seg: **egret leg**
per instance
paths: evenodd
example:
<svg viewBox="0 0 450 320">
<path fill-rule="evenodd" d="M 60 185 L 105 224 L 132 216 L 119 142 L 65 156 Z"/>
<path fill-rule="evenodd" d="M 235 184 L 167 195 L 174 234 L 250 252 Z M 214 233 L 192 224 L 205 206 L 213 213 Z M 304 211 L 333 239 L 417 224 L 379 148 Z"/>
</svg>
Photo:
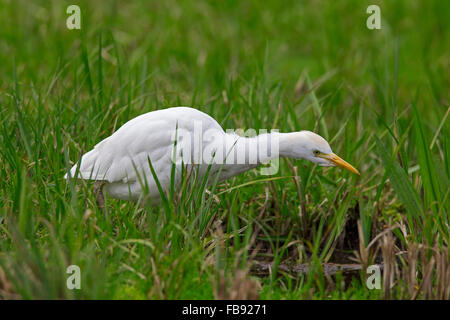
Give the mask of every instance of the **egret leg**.
<svg viewBox="0 0 450 320">
<path fill-rule="evenodd" d="M 105 184 L 105 182 L 103 181 L 96 181 L 94 185 L 94 190 L 96 197 L 97 203 L 100 209 L 103 211 L 104 207 L 104 205 L 105 199 L 104 201 L 103 187 Z"/>
</svg>

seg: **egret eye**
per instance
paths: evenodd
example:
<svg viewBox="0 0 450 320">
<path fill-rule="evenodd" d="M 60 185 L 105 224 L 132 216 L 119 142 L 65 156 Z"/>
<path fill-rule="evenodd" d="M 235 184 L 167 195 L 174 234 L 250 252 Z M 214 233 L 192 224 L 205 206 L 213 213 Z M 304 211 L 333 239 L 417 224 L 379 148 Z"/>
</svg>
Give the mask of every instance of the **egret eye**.
<svg viewBox="0 0 450 320">
<path fill-rule="evenodd" d="M 320 151 L 316 150 L 313 151 L 314 156 L 316 156 L 320 155 Z"/>
</svg>

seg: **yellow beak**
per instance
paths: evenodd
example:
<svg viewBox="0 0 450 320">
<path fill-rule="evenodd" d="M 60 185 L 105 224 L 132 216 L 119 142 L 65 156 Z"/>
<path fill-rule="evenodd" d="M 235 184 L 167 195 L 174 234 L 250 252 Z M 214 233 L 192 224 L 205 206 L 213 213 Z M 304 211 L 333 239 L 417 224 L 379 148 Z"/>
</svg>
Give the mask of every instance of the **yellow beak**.
<svg viewBox="0 0 450 320">
<path fill-rule="evenodd" d="M 321 157 L 328 160 L 337 166 L 345 169 L 359 175 L 360 174 L 359 171 L 350 164 L 338 156 L 333 153 L 329 153 L 331 154 L 322 154 Z"/>
</svg>

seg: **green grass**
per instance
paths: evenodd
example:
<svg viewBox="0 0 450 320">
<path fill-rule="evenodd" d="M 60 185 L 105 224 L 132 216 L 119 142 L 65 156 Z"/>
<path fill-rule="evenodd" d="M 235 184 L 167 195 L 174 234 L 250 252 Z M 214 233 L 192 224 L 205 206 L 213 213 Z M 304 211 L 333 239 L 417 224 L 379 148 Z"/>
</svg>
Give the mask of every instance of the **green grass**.
<svg viewBox="0 0 450 320">
<path fill-rule="evenodd" d="M 0 279 L 0 298 L 127 299 L 211 299 L 215 298 L 312 299 L 450 298 L 449 227 L 450 191 L 450 135 L 448 123 L 450 82 L 450 1 L 217 1 L 77 1 L 82 13 L 82 31 L 66 29 L 68 1 L 4 1 L 0 2 Z M 92 182 L 63 180 L 63 175 L 78 158 L 128 120 L 145 112 L 177 105 L 193 106 L 210 114 L 225 128 L 275 128 L 281 131 L 314 130 L 328 139 L 334 151 L 360 170 L 361 177 L 335 168 L 322 169 L 304 161 L 280 160 L 280 172 L 271 180 L 254 170 L 208 189 L 218 197 L 208 196 L 201 180 L 180 190 L 171 189 L 162 207 L 107 199 L 105 213 L 96 206 Z M 384 263 L 382 290 L 368 290 L 365 271 L 349 274 L 323 275 L 322 263 L 350 263 L 365 265 Z M 366 7 L 373 3 L 381 6 L 382 29 L 373 31 L 366 29 Z M 81 266 L 82 290 L 68 290 L 66 268 L 72 264 Z M 303 274 L 285 269 L 300 264 L 310 264 L 310 272 Z M 254 263 L 271 264 L 271 272 L 255 273 Z"/>
</svg>

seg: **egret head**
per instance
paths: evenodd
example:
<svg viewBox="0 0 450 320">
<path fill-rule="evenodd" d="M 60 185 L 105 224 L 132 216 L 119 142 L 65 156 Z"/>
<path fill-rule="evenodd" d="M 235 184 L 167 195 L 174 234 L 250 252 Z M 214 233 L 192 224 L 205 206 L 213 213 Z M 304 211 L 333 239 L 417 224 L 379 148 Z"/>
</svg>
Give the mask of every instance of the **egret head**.
<svg viewBox="0 0 450 320">
<path fill-rule="evenodd" d="M 301 131 L 300 133 L 302 142 L 300 147 L 301 151 L 302 157 L 308 160 L 321 166 L 337 166 L 343 168 L 352 172 L 359 175 L 358 170 L 338 156 L 332 152 L 332 150 L 327 141 L 319 135 L 310 131 Z"/>
</svg>

